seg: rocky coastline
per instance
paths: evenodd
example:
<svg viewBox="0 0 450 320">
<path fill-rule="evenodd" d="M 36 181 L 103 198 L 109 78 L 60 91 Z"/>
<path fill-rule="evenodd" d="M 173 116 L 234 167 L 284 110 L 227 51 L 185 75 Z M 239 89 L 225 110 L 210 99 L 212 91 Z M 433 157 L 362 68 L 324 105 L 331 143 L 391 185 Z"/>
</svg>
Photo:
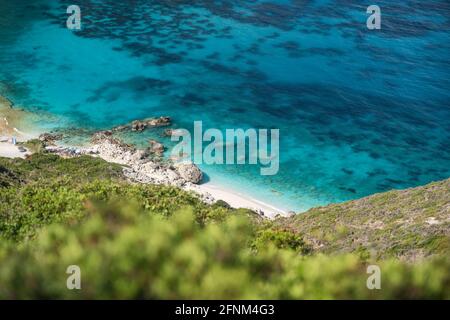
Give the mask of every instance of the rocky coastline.
<svg viewBox="0 0 450 320">
<path fill-rule="evenodd" d="M 163 130 L 162 136 L 170 136 L 176 129 L 171 128 L 172 124 L 171 118 L 163 116 L 138 120 L 106 130 L 97 132 L 83 132 L 88 135 L 89 142 L 86 146 L 68 145 L 64 143 L 64 139 L 73 135 L 71 131 L 60 131 L 30 135 L 24 133 L 19 135 L 19 131 L 12 132 L 13 125 L 5 122 L 5 130 L 1 130 L 6 137 L 16 136 L 18 144 L 14 145 L 9 142 L 0 142 L 0 155 L 12 158 L 19 157 L 24 158 L 35 152 L 43 151 L 68 158 L 86 155 L 103 158 L 105 161 L 122 165 L 124 176 L 131 182 L 136 183 L 168 185 L 178 187 L 196 193 L 206 204 L 212 204 L 218 201 L 222 204 L 235 208 L 247 208 L 268 219 L 292 214 L 237 192 L 233 188 L 227 189 L 207 182 L 203 183 L 204 174 L 196 165 L 178 158 L 164 158 L 165 146 L 158 141 L 153 139 L 148 141 L 148 147 L 144 149 L 138 149 L 121 141 L 117 136 L 126 133 L 140 133 L 146 130 L 168 127 Z M 8 102 L 8 109 L 13 115 L 2 112 L 9 120 L 14 118 L 13 124 L 17 123 L 15 115 L 18 111 L 11 108 Z"/>
<path fill-rule="evenodd" d="M 108 162 L 119 164 L 123 166 L 123 172 L 129 181 L 135 183 L 168 185 L 178 187 L 196 193 L 206 204 L 212 204 L 218 201 L 235 208 L 246 208 L 252 210 L 262 217 L 270 219 L 280 216 L 292 215 L 281 210 L 229 190 L 206 184 L 202 184 L 203 172 L 194 164 L 190 162 L 176 162 L 171 159 L 163 159 L 162 154 L 166 148 L 160 143 L 154 140 L 149 140 L 149 148 L 144 150 L 125 143 L 114 136 L 115 130 L 98 131 L 92 136 L 90 144 L 86 147 L 65 146 L 57 142 L 64 137 L 59 134 L 42 133 L 39 138 L 46 151 L 64 157 L 76 157 L 84 155 L 99 157 Z M 133 130 L 131 126 L 122 130 Z M 168 119 L 166 116 L 157 119 Z"/>
<path fill-rule="evenodd" d="M 203 201 L 210 204 L 216 201 L 210 194 L 201 191 L 197 185 L 203 180 L 203 173 L 195 164 L 187 162 L 174 163 L 171 161 L 164 161 L 160 156 L 160 152 L 152 152 L 152 148 L 145 150 L 138 149 L 131 145 L 126 144 L 113 136 L 111 131 L 101 131 L 96 133 L 92 136 L 91 143 L 88 147 L 82 147 L 64 146 L 57 143 L 63 136 L 59 134 L 51 134 L 47 133 L 40 135 L 39 139 L 43 144 L 46 151 L 64 157 L 75 157 L 85 155 L 99 157 L 109 162 L 122 165 L 124 175 L 132 182 L 148 184 L 158 184 L 174 186 L 182 188 L 186 190 L 195 191 L 200 195 Z M 150 144 L 157 145 L 158 151 L 163 145 L 152 140 Z"/>
</svg>

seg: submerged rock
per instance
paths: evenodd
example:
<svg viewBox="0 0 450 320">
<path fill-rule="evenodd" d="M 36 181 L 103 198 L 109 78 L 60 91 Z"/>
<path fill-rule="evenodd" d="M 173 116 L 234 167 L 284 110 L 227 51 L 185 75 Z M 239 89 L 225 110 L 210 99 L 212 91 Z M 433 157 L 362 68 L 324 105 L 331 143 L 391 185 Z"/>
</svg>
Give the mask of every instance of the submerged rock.
<svg viewBox="0 0 450 320">
<path fill-rule="evenodd" d="M 42 133 L 44 134 L 39 135 L 39 140 L 45 144 L 46 145 L 54 145 L 56 140 L 57 141 L 62 140 L 63 136 L 62 134 L 56 134 L 46 133 Z"/>
<path fill-rule="evenodd" d="M 91 141 L 94 143 L 96 143 L 104 141 L 111 138 L 112 136 L 112 131 L 108 130 L 104 130 L 106 131 L 101 131 L 97 132 L 92 136 Z"/>
<path fill-rule="evenodd" d="M 194 184 L 198 184 L 202 181 L 203 177 L 203 173 L 202 172 L 198 167 L 198 166 L 192 163 L 180 163 L 174 165 L 176 170 L 183 179 Z"/>
<path fill-rule="evenodd" d="M 171 137 L 174 131 L 172 130 L 174 129 L 167 129 L 162 133 L 162 137 Z"/>
<path fill-rule="evenodd" d="M 122 125 L 117 127 L 116 127 L 112 129 L 113 131 L 118 132 L 126 131 L 131 129 L 131 126 L 129 125 Z"/>
</svg>

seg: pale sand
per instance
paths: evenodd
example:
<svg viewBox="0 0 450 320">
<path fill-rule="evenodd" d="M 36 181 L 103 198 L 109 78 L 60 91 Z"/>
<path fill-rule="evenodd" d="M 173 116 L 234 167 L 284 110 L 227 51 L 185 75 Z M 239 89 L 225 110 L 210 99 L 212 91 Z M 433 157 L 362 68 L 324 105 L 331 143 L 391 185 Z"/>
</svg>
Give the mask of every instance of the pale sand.
<svg viewBox="0 0 450 320">
<path fill-rule="evenodd" d="M 0 157 L 13 158 L 25 158 L 27 154 L 28 155 L 32 153 L 29 152 L 19 152 L 18 147 L 8 142 L 7 143 L 3 142 L 0 142 Z"/>
<path fill-rule="evenodd" d="M 265 217 L 272 218 L 276 217 L 278 215 L 285 216 L 289 215 L 287 211 L 275 207 L 263 202 L 250 197 L 244 194 L 238 193 L 233 190 L 227 189 L 222 186 L 215 185 L 210 183 L 204 183 L 206 184 L 192 186 L 190 189 L 198 193 L 203 194 L 207 193 L 211 195 L 215 200 L 222 200 L 228 203 L 231 207 L 236 208 L 246 208 L 258 212 L 263 212 Z"/>
</svg>

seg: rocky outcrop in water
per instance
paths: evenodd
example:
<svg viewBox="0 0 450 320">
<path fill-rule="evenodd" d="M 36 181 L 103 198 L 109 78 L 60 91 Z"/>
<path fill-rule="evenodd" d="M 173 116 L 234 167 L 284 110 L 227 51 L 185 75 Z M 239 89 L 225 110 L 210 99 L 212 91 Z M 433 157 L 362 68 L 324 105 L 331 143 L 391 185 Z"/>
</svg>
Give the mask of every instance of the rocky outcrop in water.
<svg viewBox="0 0 450 320">
<path fill-rule="evenodd" d="M 171 137 L 173 133 L 173 129 L 168 129 L 164 130 L 164 131 L 161 136 L 164 137 Z"/>
<path fill-rule="evenodd" d="M 63 135 L 61 134 L 54 134 L 48 133 L 44 133 L 38 136 L 39 139 L 43 144 L 47 146 L 51 145 L 55 145 L 55 142 L 63 139 Z"/>
<path fill-rule="evenodd" d="M 169 117 L 161 117 L 157 118 L 151 118 L 140 120 L 136 120 L 130 123 L 131 124 L 121 125 L 116 127 L 112 129 L 112 132 L 121 132 L 128 131 L 141 132 L 147 129 L 155 128 L 159 127 L 170 126 L 171 124 L 171 118 Z"/>
</svg>

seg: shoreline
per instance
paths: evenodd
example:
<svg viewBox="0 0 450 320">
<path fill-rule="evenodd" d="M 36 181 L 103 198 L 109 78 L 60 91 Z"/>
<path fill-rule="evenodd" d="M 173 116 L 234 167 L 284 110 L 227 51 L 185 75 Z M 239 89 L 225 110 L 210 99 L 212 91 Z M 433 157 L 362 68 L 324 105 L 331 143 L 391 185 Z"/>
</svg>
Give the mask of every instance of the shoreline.
<svg viewBox="0 0 450 320">
<path fill-rule="evenodd" d="M 13 136 L 18 144 L 37 137 L 34 135 L 28 134 L 18 129 L 16 123 L 19 122 L 23 122 L 27 114 L 23 111 L 13 109 L 13 103 L 9 100 L 1 96 L 0 97 L 0 157 L 15 158 L 24 158 L 31 153 L 29 151 L 25 152 L 21 152 L 18 146 L 12 143 Z"/>
<path fill-rule="evenodd" d="M 50 152 L 64 155 L 68 152 L 76 156 L 83 155 L 88 155 L 101 158 L 107 162 L 119 164 L 124 166 L 124 175 L 132 182 L 146 184 L 158 184 L 175 186 L 187 191 L 196 193 L 205 203 L 212 204 L 220 200 L 224 201 L 231 207 L 236 209 L 243 208 L 252 210 L 262 217 L 272 219 L 278 216 L 290 216 L 286 211 L 236 191 L 210 182 L 202 183 L 200 181 L 203 174 L 197 166 L 189 162 L 184 162 L 173 164 L 165 164 L 161 162 L 147 159 L 145 155 L 145 151 L 125 144 L 114 138 L 106 136 L 101 132 L 99 132 L 100 137 L 94 137 L 92 143 L 84 147 L 78 147 L 57 145 L 47 148 Z"/>
<path fill-rule="evenodd" d="M 244 208 L 249 209 L 258 213 L 268 218 L 274 218 L 279 215 L 282 216 L 289 216 L 289 213 L 281 209 L 256 199 L 249 196 L 213 183 L 208 182 L 203 184 L 197 185 L 194 191 L 199 192 L 205 193 L 211 195 L 216 201 L 221 200 L 226 202 L 233 208 Z"/>
<path fill-rule="evenodd" d="M 211 204 L 219 200 L 225 201 L 234 209 L 242 208 L 249 209 L 268 219 L 272 219 L 278 216 L 289 216 L 288 212 L 247 195 L 226 187 L 208 182 L 202 184 L 190 182 L 180 176 L 180 170 L 176 168 L 147 160 L 143 161 L 143 150 L 136 149 L 118 142 L 114 142 L 112 137 L 102 137 L 100 140 L 87 146 L 71 146 L 55 143 L 50 147 L 46 148 L 49 152 L 58 154 L 63 156 L 73 152 L 72 156 L 77 156 L 85 154 L 101 158 L 106 161 L 121 164 L 131 168 L 124 168 L 125 176 L 138 183 L 148 183 L 173 185 L 195 193 L 205 202 Z M 17 142 L 24 142 L 28 140 L 38 138 L 39 131 L 30 134 L 18 129 L 15 122 L 24 123 L 26 117 L 31 115 L 25 111 L 13 109 L 10 101 L 0 96 L 0 157 L 15 158 L 24 158 L 32 153 L 28 150 L 24 152 L 10 142 L 12 136 L 16 137 Z M 180 164 L 184 166 L 193 166 L 199 170 L 194 164 Z M 7 137 L 9 141 L 4 141 Z"/>
<path fill-rule="evenodd" d="M 272 219 L 279 215 L 284 216 L 290 215 L 285 211 L 241 193 L 210 182 L 202 183 L 195 172 L 201 172 L 195 164 L 182 162 L 174 165 L 163 165 L 160 163 L 146 160 L 143 156 L 144 151 L 124 144 L 110 137 L 106 137 L 100 132 L 100 138 L 94 143 L 85 149 L 77 150 L 81 153 L 86 152 L 98 156 L 106 161 L 129 166 L 125 171 L 125 175 L 136 182 L 174 185 L 188 191 L 192 191 L 200 196 L 205 203 L 211 204 L 219 200 L 224 201 L 234 209 L 245 208 L 251 210 L 266 218 Z M 180 166 L 190 172 L 194 171 L 194 180 L 180 172 Z"/>
</svg>

